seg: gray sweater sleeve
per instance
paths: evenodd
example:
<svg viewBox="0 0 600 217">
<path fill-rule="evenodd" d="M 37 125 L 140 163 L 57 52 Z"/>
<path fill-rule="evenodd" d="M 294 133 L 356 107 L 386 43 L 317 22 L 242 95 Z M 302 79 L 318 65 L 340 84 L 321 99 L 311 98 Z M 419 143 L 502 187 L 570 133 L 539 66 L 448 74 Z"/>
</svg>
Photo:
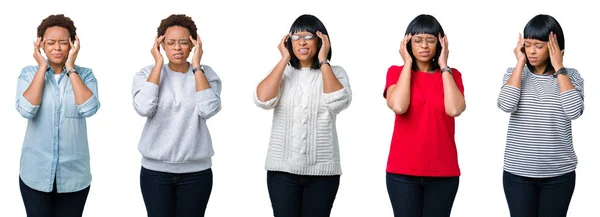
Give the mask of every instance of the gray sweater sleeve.
<svg viewBox="0 0 600 217">
<path fill-rule="evenodd" d="M 196 92 L 196 98 L 195 96 L 197 112 L 199 116 L 205 119 L 207 119 L 213 116 L 221 110 L 221 101 L 220 96 L 222 87 L 222 83 L 220 79 L 211 67 L 204 65 L 204 72 L 207 80 L 211 88 Z M 201 73 L 200 71 L 196 73 Z"/>
<path fill-rule="evenodd" d="M 153 66 L 148 66 L 136 73 L 133 82 L 132 89 L 133 101 L 133 105 L 135 110 L 140 116 L 147 117 L 153 116 L 156 111 L 157 107 L 159 88 L 159 86 L 153 83 L 147 81 L 150 72 Z"/>
<path fill-rule="evenodd" d="M 512 74 L 513 70 L 513 68 L 508 68 L 503 80 L 503 85 L 499 94 L 497 102 L 498 107 L 503 111 L 509 113 L 516 111 L 520 100 L 520 93 L 521 89 L 508 85 L 506 85 Z"/>
</svg>

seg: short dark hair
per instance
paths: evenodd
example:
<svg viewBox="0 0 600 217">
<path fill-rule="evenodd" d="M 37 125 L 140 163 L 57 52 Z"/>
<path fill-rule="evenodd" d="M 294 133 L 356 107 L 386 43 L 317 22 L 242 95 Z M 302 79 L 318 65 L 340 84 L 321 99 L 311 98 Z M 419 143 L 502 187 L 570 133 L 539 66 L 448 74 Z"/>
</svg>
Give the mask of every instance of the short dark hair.
<svg viewBox="0 0 600 217">
<path fill-rule="evenodd" d="M 75 41 L 76 32 L 76 28 L 73 21 L 68 17 L 67 17 L 62 14 L 59 14 L 55 15 L 51 15 L 44 19 L 40 24 L 37 29 L 37 37 L 43 37 L 43 36 L 48 28 L 55 27 L 55 26 L 62 27 L 68 30 L 70 35 L 71 40 Z"/>
<path fill-rule="evenodd" d="M 322 22 L 318 18 L 313 15 L 305 14 L 300 16 L 295 20 L 290 29 L 289 32 L 291 34 L 304 31 L 309 32 L 316 36 L 316 32 L 319 31 L 323 34 L 329 36 L 327 30 Z M 286 42 L 287 48 L 291 55 L 290 62 L 289 62 L 292 67 L 299 69 L 300 67 L 299 59 L 295 56 L 293 52 L 292 43 L 290 37 Z M 318 53 L 320 52 L 322 41 L 318 36 L 317 38 L 318 42 L 317 47 L 316 54 L 313 59 L 312 69 L 318 69 L 321 67 L 319 66 Z M 332 52 L 331 45 L 328 54 L 327 59 L 331 60 Z"/>
<path fill-rule="evenodd" d="M 436 18 L 431 15 L 425 14 L 421 14 L 414 18 L 409 24 L 406 31 L 405 35 L 412 34 L 410 35 L 421 34 L 430 34 L 435 36 L 439 41 L 438 35 L 445 35 L 444 31 L 441 25 Z M 438 61 L 437 61 L 441 53 L 442 48 L 439 42 L 436 45 L 436 52 L 432 60 L 429 70 L 436 70 L 440 68 Z M 415 60 L 415 57 L 413 53 L 411 48 L 407 48 L 407 50 L 412 59 Z M 419 70 L 417 64 L 413 64 L 412 69 L 416 71 Z M 408 41 L 408 45 L 412 46 L 412 39 Z"/>
<path fill-rule="evenodd" d="M 546 42 L 550 41 L 549 40 L 549 35 L 552 31 L 556 36 L 559 47 L 561 51 L 565 49 L 565 44 L 563 31 L 560 25 L 556 19 L 549 15 L 543 14 L 539 14 L 532 18 L 526 25 L 524 29 L 524 39 L 534 39 Z M 544 73 L 548 72 L 553 70 L 552 64 L 550 58 L 548 58 L 546 67 Z M 531 72 L 535 72 L 535 68 L 527 60 L 527 66 Z"/>
<path fill-rule="evenodd" d="M 157 37 L 164 35 L 169 27 L 175 26 L 179 26 L 187 29 L 194 40 L 197 40 L 197 28 L 195 23 L 192 19 L 192 18 L 183 14 L 173 14 L 168 17 L 162 20 L 158 28 L 157 29 Z"/>
</svg>

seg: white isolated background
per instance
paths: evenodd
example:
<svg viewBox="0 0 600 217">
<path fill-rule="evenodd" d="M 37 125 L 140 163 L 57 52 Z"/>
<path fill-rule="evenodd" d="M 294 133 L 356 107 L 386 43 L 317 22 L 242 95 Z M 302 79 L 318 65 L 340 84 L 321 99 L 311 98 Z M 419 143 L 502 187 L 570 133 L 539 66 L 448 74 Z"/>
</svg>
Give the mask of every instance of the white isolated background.
<svg viewBox="0 0 600 217">
<path fill-rule="evenodd" d="M 333 51 L 332 64 L 344 67 L 349 76 L 353 92 L 353 103 L 338 116 L 338 132 L 341 151 L 343 175 L 331 216 L 393 216 L 385 184 L 385 169 L 393 127 L 394 115 L 387 107 L 382 95 L 388 66 L 403 63 L 398 53 L 399 44 L 409 22 L 420 13 L 432 14 L 438 19 L 449 37 L 449 65 L 463 72 L 467 109 L 456 121 L 456 141 L 462 174 L 452 216 L 509 216 L 502 185 L 502 171 L 505 137 L 509 116 L 497 108 L 496 101 L 505 71 L 516 64 L 512 50 L 527 21 L 539 13 L 551 14 L 561 23 L 566 37 L 565 66 L 578 69 L 585 80 L 585 113 L 573 123 L 574 146 L 579 160 L 576 189 L 569 210 L 569 216 L 592 216 L 597 212 L 600 144 L 595 136 L 599 119 L 598 56 L 598 18 L 589 1 L 502 1 L 490 2 L 420 1 L 243 1 L 239 0 L 207 1 L 44 1 L 13 1 L 0 7 L 1 35 L 0 58 L 3 74 L 0 84 L 0 108 L 2 156 L 0 160 L 0 216 L 26 216 L 18 184 L 20 152 L 27 122 L 14 109 L 17 78 L 22 67 L 36 63 L 32 55 L 37 26 L 47 15 L 63 13 L 74 20 L 82 45 L 76 64 L 92 68 L 98 80 L 101 108 L 95 116 L 87 119 L 93 181 L 83 216 L 145 216 L 146 212 L 139 187 L 140 157 L 137 146 L 145 119 L 137 115 L 133 109 L 130 90 L 134 74 L 143 67 L 154 63 L 150 51 L 160 20 L 174 13 L 185 13 L 195 20 L 204 45 L 202 63 L 212 66 L 223 81 L 222 111 L 208 121 L 216 153 L 213 159 L 214 186 L 205 216 L 272 216 L 264 167 L 272 114 L 255 106 L 251 100 L 254 88 L 281 58 L 276 46 L 297 17 L 304 13 L 314 14 L 324 22 L 331 38 Z"/>
</svg>

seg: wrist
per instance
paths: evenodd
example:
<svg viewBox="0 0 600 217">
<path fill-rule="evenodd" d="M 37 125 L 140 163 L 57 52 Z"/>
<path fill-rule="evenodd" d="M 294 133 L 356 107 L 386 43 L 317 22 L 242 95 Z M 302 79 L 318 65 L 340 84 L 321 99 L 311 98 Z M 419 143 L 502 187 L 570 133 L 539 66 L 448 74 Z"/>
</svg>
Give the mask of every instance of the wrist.
<svg viewBox="0 0 600 217">
<path fill-rule="evenodd" d="M 330 67 L 330 63 L 328 59 L 324 59 L 326 60 L 320 60 L 319 63 L 319 67 L 321 67 L 325 65 L 329 65 Z"/>
<path fill-rule="evenodd" d="M 564 68 L 564 66 L 562 64 L 558 64 L 554 66 L 553 67 L 556 73 L 557 72 L 562 68 Z"/>
</svg>

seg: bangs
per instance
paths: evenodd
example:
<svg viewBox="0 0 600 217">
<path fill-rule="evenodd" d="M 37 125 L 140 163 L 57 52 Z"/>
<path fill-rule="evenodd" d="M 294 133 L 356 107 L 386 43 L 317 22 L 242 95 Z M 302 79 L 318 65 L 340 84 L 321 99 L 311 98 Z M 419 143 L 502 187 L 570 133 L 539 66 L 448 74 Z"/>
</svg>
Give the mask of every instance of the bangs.
<svg viewBox="0 0 600 217">
<path fill-rule="evenodd" d="M 552 25 L 544 20 L 542 19 L 536 19 L 534 18 L 525 26 L 523 34 L 525 39 L 534 39 L 547 42 L 548 40 L 549 42 L 549 35 L 552 29 Z"/>
<path fill-rule="evenodd" d="M 419 16 L 418 16 L 411 22 L 407 28 L 405 35 L 410 34 L 414 35 L 417 34 L 430 34 L 436 36 L 434 37 L 438 37 L 438 34 L 444 35 L 444 33 L 442 28 L 439 22 L 432 16 L 425 15 L 421 15 Z"/>
<path fill-rule="evenodd" d="M 317 26 L 319 25 L 315 25 L 318 23 L 315 17 L 309 16 L 300 16 L 292 25 L 289 32 L 292 33 L 305 31 L 314 34 L 318 31 Z M 324 30 L 319 30 L 322 31 Z"/>
</svg>

